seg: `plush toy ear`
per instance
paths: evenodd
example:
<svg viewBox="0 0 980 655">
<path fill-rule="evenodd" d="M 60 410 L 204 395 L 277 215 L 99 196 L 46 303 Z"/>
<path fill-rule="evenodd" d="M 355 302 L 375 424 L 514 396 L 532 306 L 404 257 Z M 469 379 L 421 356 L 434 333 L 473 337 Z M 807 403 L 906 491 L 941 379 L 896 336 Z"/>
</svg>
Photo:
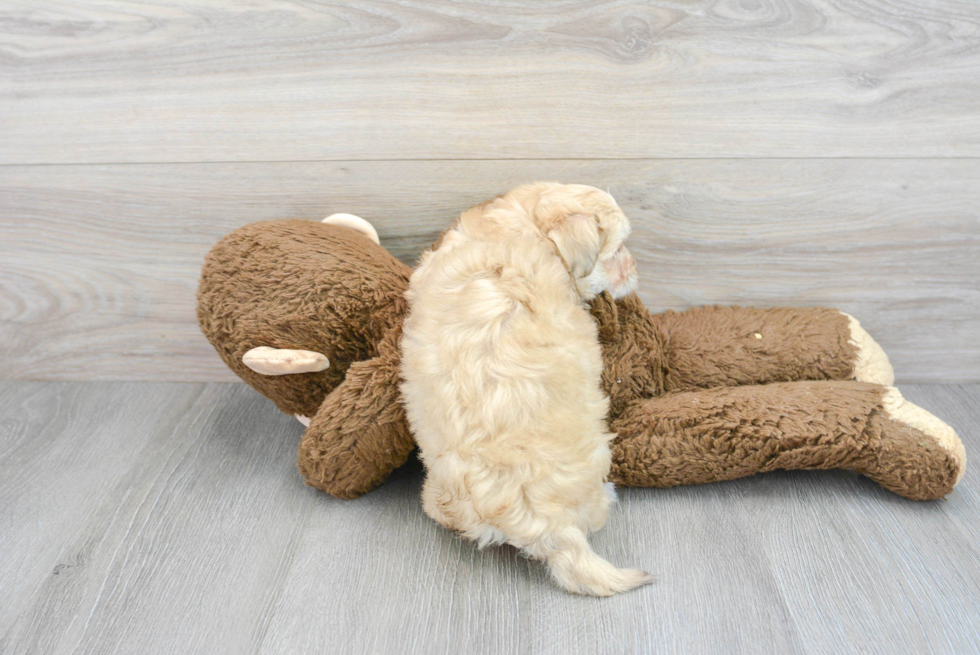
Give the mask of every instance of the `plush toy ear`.
<svg viewBox="0 0 980 655">
<path fill-rule="evenodd" d="M 576 278 L 588 277 L 594 267 L 598 258 L 601 246 L 601 241 L 596 222 L 592 216 L 582 213 L 572 213 L 561 219 L 546 233 L 547 237 L 555 243 L 559 252 Z"/>
</svg>

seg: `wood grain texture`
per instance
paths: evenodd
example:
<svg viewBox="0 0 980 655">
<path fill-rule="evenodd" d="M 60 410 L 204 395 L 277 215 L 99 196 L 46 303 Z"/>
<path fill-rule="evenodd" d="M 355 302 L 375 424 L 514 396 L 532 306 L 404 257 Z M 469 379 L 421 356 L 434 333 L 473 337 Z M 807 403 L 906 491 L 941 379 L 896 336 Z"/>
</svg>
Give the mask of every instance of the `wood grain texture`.
<svg viewBox="0 0 980 655">
<path fill-rule="evenodd" d="M 107 652 L 175 652 L 253 652 L 262 641 L 269 614 L 313 498 L 297 479 L 294 462 L 295 427 L 243 385 L 48 385 L 2 386 L 3 446 L 0 450 L 0 502 L 12 512 L 2 544 L 4 604 L 0 648 L 4 653 Z"/>
<path fill-rule="evenodd" d="M 211 653 L 737 653 L 972 653 L 980 641 L 980 476 L 974 466 L 945 501 L 914 503 L 888 493 L 864 478 L 844 472 L 778 472 L 727 483 L 665 490 L 622 489 L 620 503 L 592 540 L 596 550 L 619 564 L 641 565 L 659 576 L 657 584 L 607 600 L 571 596 L 555 588 L 542 568 L 505 548 L 476 549 L 424 517 L 419 504 L 420 469 L 411 463 L 379 490 L 356 501 L 339 501 L 303 486 L 293 464 L 301 427 L 243 385 L 208 384 L 0 382 L 0 577 L 0 651 L 14 653 L 206 652 Z M 980 386 L 903 386 L 905 396 L 951 422 L 972 454 L 980 445 Z"/>
<path fill-rule="evenodd" d="M 660 160 L 656 161 L 379 162 L 0 167 L 0 258 L 4 262 L 0 297 L 0 378 L 15 379 L 234 380 L 195 325 L 194 296 L 203 256 L 222 235 L 250 221 L 296 217 L 314 220 L 337 211 L 360 213 L 378 228 L 384 245 L 409 264 L 461 210 L 524 181 L 540 178 L 591 183 L 611 190 L 635 223 L 630 247 L 639 259 L 641 297 L 654 310 L 709 304 L 836 306 L 858 317 L 890 354 L 900 381 L 974 381 L 980 379 L 980 186 L 980 160 Z"/>
<path fill-rule="evenodd" d="M 838 0 L 708 0 L 509 2 L 477 3 L 361 0 L 343 3 L 254 0 L 247 3 L 160 2 L 3 0 L 0 13 L 0 164 L 469 158 L 780 157 L 980 157 L 980 6 L 972 0 L 842 2 Z"/>
</svg>

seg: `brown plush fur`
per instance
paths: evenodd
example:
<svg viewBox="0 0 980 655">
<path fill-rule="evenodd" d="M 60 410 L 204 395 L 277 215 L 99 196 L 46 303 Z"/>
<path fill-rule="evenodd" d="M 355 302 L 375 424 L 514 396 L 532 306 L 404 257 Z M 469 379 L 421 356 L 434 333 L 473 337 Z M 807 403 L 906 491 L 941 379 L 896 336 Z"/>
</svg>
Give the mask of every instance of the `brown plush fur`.
<svg viewBox="0 0 980 655">
<path fill-rule="evenodd" d="M 845 468 L 867 475 L 889 490 L 912 499 L 939 499 L 951 490 L 962 470 L 950 452 L 916 429 L 887 418 L 881 401 L 887 387 L 851 381 L 857 351 L 849 341 L 848 317 L 829 309 L 780 309 L 705 308 L 651 315 L 635 295 L 615 302 L 606 295 L 593 300 L 592 313 L 599 326 L 604 362 L 603 387 L 611 398 L 610 427 L 615 434 L 611 479 L 621 485 L 662 487 L 727 480 L 775 469 Z M 313 418 L 300 443 L 299 468 L 307 483 L 341 498 L 354 498 L 375 488 L 405 461 L 414 446 L 399 399 L 399 339 L 410 270 L 361 234 L 347 228 L 300 221 L 281 221 L 249 225 L 225 237 L 208 256 L 202 275 L 198 312 L 202 330 L 231 369 L 285 412 Z M 277 376 L 258 375 L 240 363 L 249 348 L 264 346 L 322 351 L 331 361 L 323 372 Z"/>
<path fill-rule="evenodd" d="M 954 460 L 927 435 L 885 417 L 882 407 L 882 386 L 852 381 L 803 381 L 759 386 L 720 387 L 712 389 L 674 393 L 633 403 L 610 423 L 619 438 L 612 444 L 614 465 L 609 479 L 623 486 L 661 487 L 722 481 L 779 469 L 849 469 L 861 472 L 893 492 L 914 499 L 932 499 L 944 496 L 955 485 L 957 470 Z"/>
<path fill-rule="evenodd" d="M 407 306 L 403 296 L 411 271 L 373 243 L 349 229 L 296 220 L 253 223 L 234 231 L 215 245 L 206 258 L 198 294 L 198 317 L 200 326 L 226 364 L 247 383 L 272 400 L 284 413 L 314 416 L 326 395 L 344 381 L 350 365 L 376 356 L 383 337 L 393 329 L 399 329 Z M 257 346 L 304 349 L 326 354 L 331 366 L 323 372 L 278 376 L 259 375 L 241 363 L 243 354 Z"/>
</svg>

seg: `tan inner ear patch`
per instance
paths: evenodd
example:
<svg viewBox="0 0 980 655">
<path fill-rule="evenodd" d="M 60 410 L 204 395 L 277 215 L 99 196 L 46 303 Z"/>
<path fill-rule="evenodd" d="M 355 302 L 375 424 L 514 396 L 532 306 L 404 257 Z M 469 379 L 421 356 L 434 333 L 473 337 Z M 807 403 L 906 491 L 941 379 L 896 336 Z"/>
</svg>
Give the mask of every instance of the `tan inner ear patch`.
<svg viewBox="0 0 980 655">
<path fill-rule="evenodd" d="M 322 223 L 340 226 L 349 228 L 364 234 L 375 243 L 380 245 L 379 235 L 373 226 L 366 220 L 356 215 L 345 213 L 337 213 L 322 219 Z"/>
<path fill-rule="evenodd" d="M 263 375 L 281 375 L 323 371 L 329 367 L 329 360 L 325 355 L 313 351 L 293 349 L 278 349 L 265 346 L 260 346 L 250 350 L 243 355 L 242 362 L 250 369 Z"/>
</svg>

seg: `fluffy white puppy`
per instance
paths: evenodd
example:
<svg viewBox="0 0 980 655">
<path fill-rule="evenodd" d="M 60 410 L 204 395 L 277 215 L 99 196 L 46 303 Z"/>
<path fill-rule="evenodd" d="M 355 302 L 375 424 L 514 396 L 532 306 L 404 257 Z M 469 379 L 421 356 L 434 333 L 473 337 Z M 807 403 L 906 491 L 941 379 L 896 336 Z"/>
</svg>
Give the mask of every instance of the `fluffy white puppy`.
<svg viewBox="0 0 980 655">
<path fill-rule="evenodd" d="M 636 264 L 623 243 L 631 229 L 626 217 L 609 194 L 587 185 L 528 184 L 462 214 L 433 250 L 425 253 L 411 278 L 407 296 L 410 308 L 403 335 L 403 399 L 427 472 L 422 495 L 424 511 L 441 524 L 483 544 L 506 542 L 547 563 L 557 583 L 571 592 L 608 596 L 653 581 L 645 571 L 618 569 L 591 551 L 585 534 L 602 526 L 615 495 L 607 479 L 611 460 L 606 419 L 609 402 L 600 389 L 602 362 L 596 327 L 585 302 L 606 289 L 618 298 L 632 291 L 636 283 Z"/>
</svg>

